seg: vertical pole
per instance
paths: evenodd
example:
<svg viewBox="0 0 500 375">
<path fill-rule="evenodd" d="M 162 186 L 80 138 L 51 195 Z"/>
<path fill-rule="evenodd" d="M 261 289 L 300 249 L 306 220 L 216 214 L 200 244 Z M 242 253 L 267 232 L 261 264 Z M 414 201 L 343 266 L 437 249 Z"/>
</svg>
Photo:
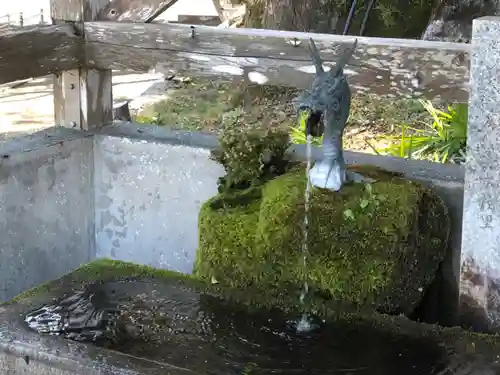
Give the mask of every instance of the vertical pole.
<svg viewBox="0 0 500 375">
<path fill-rule="evenodd" d="M 461 322 L 481 331 L 500 331 L 500 166 L 500 82 L 500 17 L 483 17 L 473 21 L 472 51 L 470 69 L 470 89 L 467 150 L 467 161 L 465 167 L 464 206 L 462 233 L 462 242 L 460 282 L 460 316 Z"/>
<path fill-rule="evenodd" d="M 88 69 L 84 67 L 76 70 L 63 72 L 56 76 L 54 86 L 54 108 L 56 125 L 86 130 L 101 127 L 112 122 L 113 105 L 112 94 L 112 75 L 111 70 L 104 70 Z M 55 23 L 68 22 L 75 22 L 77 27 L 83 29 L 83 22 L 95 20 L 100 10 L 109 3 L 109 0 L 51 0 L 51 16 Z M 84 41 L 82 36 L 82 49 Z"/>
<path fill-rule="evenodd" d="M 19 17 L 19 21 L 20 27 L 23 27 L 24 25 L 24 19 L 23 14 L 24 13 L 20 12 Z"/>
<path fill-rule="evenodd" d="M 43 7 L 40 11 L 40 23 L 41 25 L 45 24 L 44 17 L 44 10 Z"/>
</svg>

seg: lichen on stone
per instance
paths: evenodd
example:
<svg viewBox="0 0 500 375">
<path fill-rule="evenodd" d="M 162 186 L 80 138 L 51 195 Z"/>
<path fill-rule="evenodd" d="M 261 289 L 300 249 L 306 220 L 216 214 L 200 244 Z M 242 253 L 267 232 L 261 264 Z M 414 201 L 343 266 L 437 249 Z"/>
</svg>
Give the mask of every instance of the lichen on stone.
<svg viewBox="0 0 500 375">
<path fill-rule="evenodd" d="M 249 288 L 272 290 L 277 294 L 299 292 L 305 276 L 315 292 L 330 300 L 334 300 L 355 308 L 372 308 L 382 312 L 410 314 L 417 306 L 426 288 L 432 281 L 447 248 L 449 225 L 447 210 L 436 194 L 419 184 L 393 174 L 369 167 L 358 169 L 361 173 L 376 178 L 375 184 L 347 184 L 339 193 L 315 188 L 312 194 L 308 246 L 309 252 L 307 269 L 301 265 L 302 255 L 305 177 L 304 167 L 301 165 L 257 188 L 220 194 L 204 204 L 199 215 L 199 244 L 194 273 L 204 280 L 215 280 L 223 286 L 242 289 Z"/>
</svg>

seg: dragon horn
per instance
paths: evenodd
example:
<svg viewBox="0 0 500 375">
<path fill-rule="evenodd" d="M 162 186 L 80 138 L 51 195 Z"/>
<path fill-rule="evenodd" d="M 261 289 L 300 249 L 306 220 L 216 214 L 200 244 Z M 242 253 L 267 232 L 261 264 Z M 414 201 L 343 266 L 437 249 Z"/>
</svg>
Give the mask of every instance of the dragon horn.
<svg viewBox="0 0 500 375">
<path fill-rule="evenodd" d="M 343 51 L 343 53 L 338 60 L 335 66 L 335 68 L 329 73 L 333 76 L 338 76 L 343 70 L 345 66 L 348 62 L 352 56 L 357 46 L 358 39 L 356 38 L 351 48 L 347 48 L 349 49 Z"/>
<path fill-rule="evenodd" d="M 310 38 L 309 43 L 309 48 L 312 60 L 314 64 L 316 70 L 316 74 L 319 75 L 324 72 L 323 65 L 323 63 L 319 54 L 319 52 L 312 38 Z"/>
</svg>

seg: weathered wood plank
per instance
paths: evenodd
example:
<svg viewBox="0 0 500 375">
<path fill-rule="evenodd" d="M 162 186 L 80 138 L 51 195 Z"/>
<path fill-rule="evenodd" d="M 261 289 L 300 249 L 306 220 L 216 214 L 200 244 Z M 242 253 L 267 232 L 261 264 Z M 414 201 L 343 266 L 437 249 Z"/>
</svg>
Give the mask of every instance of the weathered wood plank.
<svg viewBox="0 0 500 375">
<path fill-rule="evenodd" d="M 179 0 L 110 0 L 84 1 L 85 5 L 83 5 L 82 0 L 52 0 L 51 15 L 53 19 L 60 20 L 82 21 L 83 19 L 88 20 L 101 20 L 127 22 L 150 22 L 178 1 Z"/>
<path fill-rule="evenodd" d="M 333 35 L 249 29 L 224 29 L 200 26 L 194 28 L 187 25 L 133 24 L 90 22 L 85 25 L 87 63 L 91 66 L 119 69 L 146 70 L 151 68 L 173 72 L 188 73 L 192 75 L 227 75 L 241 78 L 246 73 L 250 80 L 302 88 L 309 88 L 314 75 L 314 68 L 310 60 L 307 42 L 310 37 L 314 39 L 326 64 L 331 66 L 337 58 L 338 51 L 353 44 L 354 37 Z M 358 38 L 358 47 L 346 69 L 353 90 L 377 94 L 384 97 L 418 96 L 449 101 L 466 101 L 468 97 L 469 61 L 470 45 L 464 44 L 395 39 L 367 38 Z"/>
<path fill-rule="evenodd" d="M 80 0 L 50 0 L 51 17 L 53 21 L 67 21 L 80 22 L 84 20 L 96 20 L 99 13 L 109 2 L 109 0 L 96 0 L 92 1 Z"/>
<path fill-rule="evenodd" d="M 224 10 L 220 0 L 212 0 L 214 7 L 215 8 L 218 15 L 220 21 L 223 22 L 226 20 L 226 15 L 224 12 Z"/>
<path fill-rule="evenodd" d="M 28 78 L 41 76 L 78 67 L 83 59 L 83 41 L 75 33 L 74 28 L 70 25 L 57 25 L 53 26 L 30 26 L 23 28 L 5 29 L 0 32 L 0 84 Z"/>
<path fill-rule="evenodd" d="M 239 6 L 239 7 L 226 10 L 224 10 L 224 14 L 225 20 L 217 27 L 237 27 L 243 24 L 246 12 L 246 4 L 243 4 Z M 218 0 L 213 0 L 216 1 Z"/>
<path fill-rule="evenodd" d="M 240 24 L 243 20 L 243 18 L 246 12 L 246 4 L 234 4 L 230 1 L 220 0 L 213 0 L 213 3 L 216 10 L 219 18 L 221 22 L 218 27 L 234 27 L 235 24 Z"/>
<path fill-rule="evenodd" d="M 219 16 L 209 16 L 189 15 L 185 15 L 179 14 L 177 21 L 168 21 L 169 23 L 186 24 L 190 26 L 192 25 L 197 26 L 201 25 L 210 26 L 218 26 L 221 24 Z"/>
<path fill-rule="evenodd" d="M 72 70 L 68 70 L 54 76 L 54 84 L 53 88 L 54 100 L 54 111 L 55 125 L 69 128 L 80 129 L 81 127 L 81 101 L 80 78 L 80 68 Z"/>
<path fill-rule="evenodd" d="M 88 130 L 106 125 L 113 121 L 113 107 L 112 84 L 112 71 L 109 69 L 104 70 L 90 69 L 81 69 L 80 84 L 82 100 L 82 129 Z"/>
<path fill-rule="evenodd" d="M 152 21 L 177 2 L 179 0 L 108 0 L 109 4 L 100 11 L 96 19 L 97 20 L 109 20 L 123 22 L 144 22 L 148 23 Z"/>
<path fill-rule="evenodd" d="M 89 130 L 112 122 L 113 107 L 112 94 L 112 74 L 110 69 L 95 69 L 84 67 L 77 70 L 66 71 L 56 77 L 54 87 L 54 98 L 55 120 L 57 125 L 85 130 Z M 82 22 L 95 20 L 104 8 L 109 4 L 109 0 L 80 0 L 76 1 L 58 0 L 51 0 L 51 15 L 62 18 L 53 21 L 63 21 Z M 80 34 L 80 39 L 83 44 L 83 36 Z"/>
</svg>

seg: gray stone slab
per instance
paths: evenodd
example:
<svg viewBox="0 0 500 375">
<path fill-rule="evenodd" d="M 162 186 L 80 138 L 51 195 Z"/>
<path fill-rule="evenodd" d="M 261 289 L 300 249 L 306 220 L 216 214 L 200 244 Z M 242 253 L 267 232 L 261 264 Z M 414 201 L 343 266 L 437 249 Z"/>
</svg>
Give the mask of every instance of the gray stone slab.
<svg viewBox="0 0 500 375">
<path fill-rule="evenodd" d="M 217 178 L 223 174 L 222 167 L 209 159 L 209 150 L 181 145 L 135 140 L 125 138 L 97 135 L 95 139 L 95 198 L 96 242 L 97 256 L 133 262 L 187 273 L 191 273 L 198 241 L 197 231 L 199 210 L 204 202 L 217 193 Z"/>
<path fill-rule="evenodd" d="M 93 235 L 94 227 L 93 202 L 93 177 L 92 138 L 75 137 L 75 133 L 70 132 L 48 131 L 0 144 L 0 192 L 0 301 L 4 301 L 31 287 L 64 275 L 70 270 L 90 260 L 94 256 Z"/>
<path fill-rule="evenodd" d="M 18 135 L 14 136 L 10 135 L 5 138 L 0 137 L 0 156 L 4 159 L 8 158 L 10 154 L 22 152 L 27 152 L 50 146 L 52 146 L 77 139 L 91 138 L 94 135 L 92 133 L 82 132 L 74 129 L 59 127 L 53 127 L 29 134 Z"/>
<path fill-rule="evenodd" d="M 469 108 L 468 137 L 468 155 L 465 178 L 461 268 L 461 313 L 464 319 L 468 319 L 475 329 L 500 331 L 500 195 L 498 190 L 500 185 L 500 107 L 500 17 L 484 17 L 475 20 L 473 26 L 471 73 L 471 92 Z"/>
<path fill-rule="evenodd" d="M 347 164 L 364 164 L 378 166 L 387 170 L 402 173 L 409 177 L 424 180 L 437 180 L 446 182 L 462 184 L 464 177 L 464 169 L 461 165 L 435 163 L 427 161 L 405 159 L 397 157 L 374 155 L 357 152 L 345 151 L 345 156 Z M 120 121 L 116 121 L 113 125 L 94 130 L 94 134 L 104 135 L 171 144 L 182 145 L 200 148 L 215 149 L 219 144 L 217 135 L 193 131 L 174 129 L 164 126 L 138 124 Z M 305 145 L 295 145 L 290 150 L 290 154 L 294 159 L 305 160 L 306 154 Z M 321 149 L 314 147 L 312 157 L 316 160 L 323 156 Z"/>
<path fill-rule="evenodd" d="M 191 283 L 180 274 L 176 277 L 146 276 L 144 268 L 102 261 L 90 264 L 43 288 L 36 290 L 0 306 L 0 374 L 13 375 L 65 375 L 74 374 L 97 375 L 194 375 L 235 373 L 237 366 L 252 362 L 274 366 L 283 374 L 304 373 L 317 366 L 305 357 L 320 358 L 318 354 L 329 352 L 332 358 L 320 365 L 326 373 L 343 373 L 347 367 L 360 374 L 380 373 L 401 374 L 406 370 L 414 375 L 419 371 L 424 375 L 480 375 L 493 375 L 499 373 L 498 353 L 499 343 L 498 339 L 468 333 L 459 329 L 443 329 L 410 321 L 403 317 L 386 317 L 376 314 L 362 314 L 353 320 L 350 314 L 333 321 L 327 317 L 337 316 L 336 307 L 325 302 L 322 311 L 328 323 L 317 332 L 321 335 L 310 338 L 311 350 L 307 351 L 307 337 L 296 340 L 285 327 L 290 316 L 278 316 L 276 309 L 266 317 L 261 310 L 256 316 L 241 305 L 234 304 L 235 298 L 248 306 L 255 306 L 256 298 L 269 298 L 248 293 L 231 293 L 196 282 Z M 31 331 L 23 321 L 26 314 L 43 306 L 52 305 L 62 296 L 76 297 L 71 291 L 80 290 L 91 288 L 85 298 L 79 297 L 79 305 L 74 304 L 70 307 L 73 329 L 83 322 L 83 317 L 98 316 L 109 307 L 127 305 L 131 298 L 139 303 L 130 311 L 135 318 L 123 320 L 126 340 L 138 340 L 138 346 L 118 345 L 114 351 L 88 343 L 80 343 L 57 336 L 41 335 Z M 146 328 L 146 336 L 153 335 L 151 344 L 143 342 L 134 326 L 148 325 L 151 314 L 164 314 L 168 326 L 160 328 L 158 336 L 154 330 Z M 279 306 L 284 303 L 294 311 L 294 296 L 269 303 Z M 360 362 L 356 363 L 356 346 L 367 357 Z M 232 298 L 233 303 L 227 304 L 217 298 L 221 293 Z M 270 333 L 282 333 L 280 341 L 270 340 Z M 335 341 L 336 332 L 346 342 L 344 346 Z M 275 350 L 278 360 L 268 357 L 269 350 Z M 293 365 L 289 367 L 278 367 L 284 363 L 288 358 Z M 143 343 L 150 351 L 143 352 Z M 290 353 L 300 356 L 289 358 Z M 92 280 L 98 282 L 90 287 Z M 293 316 L 301 316 L 295 311 Z M 348 364 L 358 364 L 359 368 Z"/>
<path fill-rule="evenodd" d="M 188 131 L 176 129 L 172 129 L 165 126 L 149 125 L 140 124 L 121 121 L 116 121 L 111 125 L 93 130 L 94 134 L 128 138 L 133 139 L 178 145 L 182 145 L 200 148 L 214 149 L 219 146 L 218 137 L 212 134 L 193 131 Z"/>
<path fill-rule="evenodd" d="M 45 294 L 42 298 L 34 298 L 10 305 L 0 306 L 0 374 L 5 375 L 110 375 L 174 375 L 195 374 L 191 372 L 165 364 L 158 363 L 85 344 L 78 343 L 53 336 L 42 336 L 28 329 L 22 319 L 25 313 L 50 301 Z"/>
</svg>

